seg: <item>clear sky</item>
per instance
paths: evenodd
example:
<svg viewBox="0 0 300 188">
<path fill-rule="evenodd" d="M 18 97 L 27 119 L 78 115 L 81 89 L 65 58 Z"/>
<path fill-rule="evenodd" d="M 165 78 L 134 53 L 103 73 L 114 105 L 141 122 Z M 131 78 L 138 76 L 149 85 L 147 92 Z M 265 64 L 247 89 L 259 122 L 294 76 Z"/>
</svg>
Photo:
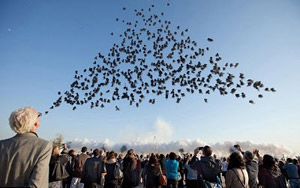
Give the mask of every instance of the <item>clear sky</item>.
<svg viewBox="0 0 300 188">
<path fill-rule="evenodd" d="M 90 66 L 98 52 L 107 53 L 117 38 L 109 35 L 112 31 L 116 33 L 122 32 L 126 28 L 114 20 L 117 18 L 134 19 L 134 9 L 147 8 L 153 3 L 157 12 L 165 11 L 165 19 L 169 19 L 174 27 L 179 25 L 183 28 L 189 28 L 189 35 L 203 47 L 208 46 L 207 38 L 212 37 L 215 41 L 209 44 L 213 53 L 219 52 L 225 62 L 239 62 L 238 72 L 244 72 L 246 76 L 261 81 L 266 85 L 276 88 L 277 93 L 266 93 L 263 99 L 257 100 L 255 105 L 248 104 L 247 100 L 237 99 L 232 96 L 222 96 L 215 94 L 208 97 L 210 103 L 204 103 L 201 95 L 188 95 L 178 104 L 172 100 L 158 99 L 155 106 L 145 102 L 138 108 L 130 106 L 124 102 L 119 103 L 121 111 L 116 112 L 113 105 L 103 109 L 89 109 L 89 106 L 81 106 L 74 112 L 71 106 L 64 104 L 47 115 L 42 117 L 39 132 L 40 137 L 50 140 L 58 133 L 62 133 L 67 141 L 77 138 L 87 138 L 97 140 L 109 139 L 115 142 L 134 141 L 137 134 L 141 137 L 155 131 L 155 124 L 159 121 L 165 122 L 172 127 L 172 134 L 162 134 L 160 140 L 169 141 L 181 139 L 200 139 L 207 142 L 242 141 L 252 141 L 258 143 L 267 143 L 282 144 L 299 153 L 300 97 L 299 98 L 300 65 L 300 1 L 264 0 L 243 1 L 237 0 L 218 1 L 190 0 L 172 0 L 169 7 L 164 6 L 168 0 L 115 0 L 111 1 L 101 0 L 83 1 L 71 0 L 67 1 L 13 0 L 0 0 L 0 7 L 0 105 L 0 140 L 15 135 L 9 128 L 8 117 L 14 109 L 25 106 L 31 106 L 43 113 L 57 99 L 57 91 L 67 90 L 73 79 L 75 70 L 82 70 Z M 259 94 L 253 89 L 248 92 L 253 96 Z M 127 11 L 122 11 L 122 7 L 127 7 Z"/>
</svg>

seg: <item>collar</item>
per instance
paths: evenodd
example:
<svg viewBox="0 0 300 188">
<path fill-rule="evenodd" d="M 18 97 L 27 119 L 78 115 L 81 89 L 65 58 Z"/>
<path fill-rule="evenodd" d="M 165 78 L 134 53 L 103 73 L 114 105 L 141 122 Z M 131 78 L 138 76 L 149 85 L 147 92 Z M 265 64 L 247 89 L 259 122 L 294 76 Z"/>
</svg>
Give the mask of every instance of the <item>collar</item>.
<svg viewBox="0 0 300 188">
<path fill-rule="evenodd" d="M 38 138 L 38 136 L 36 132 L 29 132 L 33 134 Z"/>
<path fill-rule="evenodd" d="M 18 134 L 16 136 L 24 137 L 27 136 L 34 136 L 38 137 L 37 133 L 33 132 L 26 132 L 28 133 Z"/>
</svg>

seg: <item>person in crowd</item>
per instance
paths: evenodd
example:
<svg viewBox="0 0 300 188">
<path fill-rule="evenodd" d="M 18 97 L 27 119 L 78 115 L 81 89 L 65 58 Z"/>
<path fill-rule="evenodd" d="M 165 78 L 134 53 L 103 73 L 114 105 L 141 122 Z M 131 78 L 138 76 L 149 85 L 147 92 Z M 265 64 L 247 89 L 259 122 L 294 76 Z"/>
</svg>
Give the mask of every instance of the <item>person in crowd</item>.
<svg viewBox="0 0 300 188">
<path fill-rule="evenodd" d="M 300 188 L 300 181 L 298 172 L 298 168 L 297 165 L 293 164 L 293 160 L 291 158 L 287 158 L 286 163 L 282 168 L 286 173 L 286 177 L 291 187 L 292 188 Z"/>
<path fill-rule="evenodd" d="M 95 149 L 93 152 L 93 158 L 87 158 L 84 164 L 82 172 L 81 180 L 84 184 L 84 188 L 96 188 L 100 187 L 101 178 L 104 178 L 104 176 L 106 172 L 105 168 L 104 161 L 99 158 L 100 153 L 98 149 Z"/>
<path fill-rule="evenodd" d="M 297 166 L 298 170 L 298 174 L 300 177 L 300 158 L 298 159 L 293 159 L 293 164 L 295 164 Z"/>
<path fill-rule="evenodd" d="M 42 115 L 31 107 L 23 107 L 12 112 L 9 118 L 9 123 L 12 130 L 17 133 L 14 137 L 0 141 L 0 187 L 32 187 L 47 188 L 49 181 L 49 165 L 52 149 L 52 143 L 37 137 L 37 129 L 40 125 L 40 116 Z"/>
<path fill-rule="evenodd" d="M 166 168 L 164 164 L 166 160 L 166 158 L 164 154 L 160 154 L 159 157 L 159 161 L 163 174 L 166 175 Z"/>
<path fill-rule="evenodd" d="M 84 165 L 86 160 L 91 157 L 88 155 L 87 154 L 87 147 L 82 147 L 81 152 L 82 152 L 79 156 L 75 157 L 74 166 L 74 170 L 73 177 L 71 183 L 71 188 L 82 188 L 84 187 L 84 183 L 81 183 L 82 172 L 83 168 Z"/>
<path fill-rule="evenodd" d="M 166 156 L 164 154 L 160 154 L 159 157 L 159 163 L 161 167 L 162 173 L 162 174 L 166 176 L 167 171 L 165 165 L 164 164 L 166 160 Z M 166 188 L 168 186 L 161 186 L 162 188 Z"/>
<path fill-rule="evenodd" d="M 216 163 L 220 165 L 220 169 L 221 169 L 220 173 L 218 175 L 220 181 L 222 184 L 222 177 L 221 179 L 222 171 L 222 161 L 219 159 L 218 159 L 216 154 L 214 154 L 213 157 L 215 159 Z"/>
<path fill-rule="evenodd" d="M 102 150 L 99 150 L 99 159 L 103 161 L 105 160 L 106 154 L 104 151 L 105 150 L 100 149 Z"/>
<path fill-rule="evenodd" d="M 149 161 L 149 162 L 145 167 L 145 175 L 146 183 L 145 181 L 146 188 L 158 188 L 160 186 L 159 183 L 159 176 L 162 172 L 161 171 L 161 167 L 157 158 L 156 155 L 152 154 L 151 155 Z"/>
<path fill-rule="evenodd" d="M 49 168 L 49 188 L 61 188 L 63 187 L 62 180 L 59 180 L 55 179 L 55 165 L 58 161 L 65 169 L 67 162 L 68 164 L 68 159 L 64 156 L 60 155 L 59 147 L 57 146 L 53 146 L 52 154 L 50 159 Z"/>
<path fill-rule="evenodd" d="M 192 157 L 190 156 L 189 155 L 186 161 L 185 166 L 185 167 L 187 170 L 186 187 L 189 188 L 196 188 L 197 186 L 197 171 L 191 168 L 191 166 L 194 162 L 193 160 L 192 162 Z"/>
<path fill-rule="evenodd" d="M 70 165 L 69 160 L 70 162 L 72 158 L 68 153 L 68 149 L 67 149 L 65 144 L 64 143 L 62 147 L 64 148 L 61 152 L 61 156 L 59 157 L 63 158 L 64 161 L 66 161 L 66 165 L 65 163 L 64 165 L 69 175 L 70 176 L 62 181 L 63 187 L 64 188 L 69 188 L 70 186 L 71 180 L 70 169 Z"/>
<path fill-rule="evenodd" d="M 140 155 L 141 165 L 141 169 L 139 175 L 140 179 L 140 183 L 143 183 L 143 172 L 145 167 L 144 162 L 144 156 L 142 155 Z"/>
<path fill-rule="evenodd" d="M 249 188 L 249 180 L 247 171 L 245 166 L 245 162 L 244 162 L 240 153 L 236 152 L 235 152 L 230 155 L 229 160 L 228 169 L 226 175 L 226 187 L 235 188 Z"/>
<path fill-rule="evenodd" d="M 246 166 L 247 174 L 248 172 L 249 182 L 249 188 L 257 188 L 258 178 L 258 165 L 257 161 L 254 160 L 254 156 L 252 152 L 248 151 L 245 151 L 244 153 L 244 157 Z"/>
<path fill-rule="evenodd" d="M 263 186 L 265 187 L 263 188 L 287 188 L 286 183 L 286 181 L 279 168 L 275 165 L 275 161 L 273 157 L 267 154 L 263 156 L 262 164 L 260 165 L 259 166 L 259 170 L 258 174 L 259 184 Z M 259 156 L 258 152 L 257 155 Z"/>
<path fill-rule="evenodd" d="M 178 163 L 179 161 L 178 174 L 179 172 L 178 176 L 179 174 L 178 182 L 178 186 L 179 188 L 183 188 L 184 176 L 185 167 L 184 169 L 184 163 L 181 157 L 179 155 L 177 158 Z"/>
<path fill-rule="evenodd" d="M 169 155 L 169 159 L 165 161 L 165 163 L 164 164 L 167 170 L 166 176 L 167 178 L 167 187 L 170 188 L 178 188 L 178 171 L 179 163 L 176 159 L 176 154 L 173 152 L 172 151 Z"/>
<path fill-rule="evenodd" d="M 228 164 L 227 159 L 228 158 L 224 157 L 222 159 L 221 165 L 222 165 L 221 169 L 222 171 L 222 175 L 224 178 L 225 180 L 226 176 L 226 173 L 228 168 Z"/>
<path fill-rule="evenodd" d="M 236 144 L 232 147 L 234 147 L 236 151 L 233 152 L 239 152 L 243 155 L 244 155 L 244 151 L 242 151 L 242 149 L 240 145 L 238 144 Z"/>
<path fill-rule="evenodd" d="M 105 177 L 105 179 L 104 188 L 117 188 L 118 184 L 118 180 L 115 176 L 115 169 L 120 169 L 120 164 L 117 162 L 115 153 L 112 151 L 113 152 L 109 152 L 107 159 L 105 164 L 107 173 Z"/>
<path fill-rule="evenodd" d="M 133 149 L 129 149 L 131 150 L 128 150 L 127 154 L 123 160 L 123 170 L 124 178 L 122 184 L 122 188 L 129 188 L 136 187 L 138 183 L 137 183 L 139 180 L 138 175 L 136 169 L 137 161 L 136 161 Z"/>
<path fill-rule="evenodd" d="M 117 160 L 117 161 L 120 165 L 122 170 L 123 170 L 123 155 L 121 154 L 119 154 Z"/>
<path fill-rule="evenodd" d="M 71 186 L 71 182 L 73 177 L 74 170 L 74 166 L 76 154 L 74 150 L 72 149 L 70 150 L 69 150 L 67 155 L 68 161 L 66 165 L 66 169 L 69 174 L 69 177 L 64 181 L 63 182 L 63 187 L 65 188 L 69 188 Z"/>
<path fill-rule="evenodd" d="M 146 186 L 145 177 L 145 171 L 144 171 L 146 166 L 148 165 L 149 161 L 149 155 L 147 155 L 144 160 L 143 163 L 144 170 L 143 171 L 142 176 L 144 188 Z"/>
<path fill-rule="evenodd" d="M 137 156 L 135 157 L 137 161 L 136 169 L 139 177 L 139 181 L 141 184 L 141 178 L 142 166 L 142 162 L 139 155 L 135 155 Z"/>
<path fill-rule="evenodd" d="M 195 162 L 191 167 L 192 169 L 197 170 L 197 183 L 200 188 L 204 187 L 204 183 L 214 186 L 218 184 L 220 185 L 221 183 L 219 179 L 218 175 L 221 171 L 221 165 L 217 162 L 221 162 L 220 161 L 216 161 L 211 155 L 212 155 L 212 148 L 209 146 L 205 146 L 204 148 L 203 146 L 202 152 L 203 156 L 201 156 L 201 160 Z M 195 156 L 198 154 L 199 150 L 195 149 Z"/>
</svg>

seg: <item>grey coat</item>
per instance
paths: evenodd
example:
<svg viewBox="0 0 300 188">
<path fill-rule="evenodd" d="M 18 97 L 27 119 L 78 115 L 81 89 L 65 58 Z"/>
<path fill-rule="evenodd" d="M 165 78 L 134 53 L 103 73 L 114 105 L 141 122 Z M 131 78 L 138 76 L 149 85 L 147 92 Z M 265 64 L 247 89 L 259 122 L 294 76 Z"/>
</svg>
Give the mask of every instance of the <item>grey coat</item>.
<svg viewBox="0 0 300 188">
<path fill-rule="evenodd" d="M 27 133 L 23 134 L 18 134 L 11 138 L 4 140 L 0 140 L 0 187 L 31 187 L 46 188 L 48 187 L 49 171 L 49 163 L 51 155 L 52 149 L 52 143 L 42 139 L 38 138 L 35 134 L 31 133 Z"/>
</svg>

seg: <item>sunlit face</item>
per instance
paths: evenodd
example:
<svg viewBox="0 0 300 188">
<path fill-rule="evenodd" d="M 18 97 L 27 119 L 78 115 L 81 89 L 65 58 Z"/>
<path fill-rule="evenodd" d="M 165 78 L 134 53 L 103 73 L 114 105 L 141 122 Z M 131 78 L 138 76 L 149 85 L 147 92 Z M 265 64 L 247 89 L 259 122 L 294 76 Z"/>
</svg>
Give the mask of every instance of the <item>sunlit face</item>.
<svg viewBox="0 0 300 188">
<path fill-rule="evenodd" d="M 32 109 L 34 113 L 35 115 L 36 113 L 37 118 L 35 124 L 36 127 L 39 127 L 40 123 L 40 119 L 39 114 L 36 110 Z"/>
</svg>

